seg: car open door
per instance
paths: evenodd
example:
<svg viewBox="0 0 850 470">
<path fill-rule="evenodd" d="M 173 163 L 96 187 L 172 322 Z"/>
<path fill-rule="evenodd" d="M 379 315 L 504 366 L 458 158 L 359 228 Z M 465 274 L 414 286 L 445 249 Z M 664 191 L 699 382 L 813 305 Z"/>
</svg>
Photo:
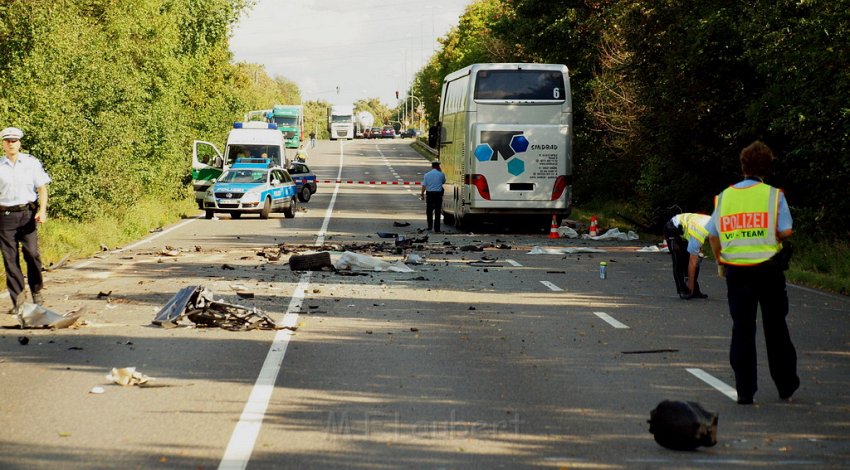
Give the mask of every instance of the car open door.
<svg viewBox="0 0 850 470">
<path fill-rule="evenodd" d="M 224 159 L 221 153 L 214 144 L 207 142 L 197 140 L 193 142 L 192 169 L 193 188 L 195 193 L 195 198 L 201 208 L 202 206 L 204 197 L 213 180 L 219 178 L 225 169 Z"/>
</svg>

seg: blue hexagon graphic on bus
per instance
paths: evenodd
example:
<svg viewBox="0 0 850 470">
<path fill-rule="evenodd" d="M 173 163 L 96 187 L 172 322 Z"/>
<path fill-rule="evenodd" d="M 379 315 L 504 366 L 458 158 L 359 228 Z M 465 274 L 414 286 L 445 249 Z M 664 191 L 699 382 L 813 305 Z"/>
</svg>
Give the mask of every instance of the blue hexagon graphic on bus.
<svg viewBox="0 0 850 470">
<path fill-rule="evenodd" d="M 492 157 L 494 153 L 493 149 L 491 148 L 489 144 L 483 143 L 485 144 L 480 144 L 474 149 L 474 154 L 477 160 L 482 162 L 489 161 Z"/>
<path fill-rule="evenodd" d="M 524 163 L 521 159 L 517 158 L 513 158 L 507 164 L 507 168 L 508 172 L 512 175 L 517 176 L 521 174 L 525 171 L 525 167 Z"/>
<path fill-rule="evenodd" d="M 514 135 L 511 140 L 510 147 L 517 153 L 521 153 L 526 152 L 529 146 L 529 141 L 524 135 L 520 134 L 521 135 Z"/>
</svg>

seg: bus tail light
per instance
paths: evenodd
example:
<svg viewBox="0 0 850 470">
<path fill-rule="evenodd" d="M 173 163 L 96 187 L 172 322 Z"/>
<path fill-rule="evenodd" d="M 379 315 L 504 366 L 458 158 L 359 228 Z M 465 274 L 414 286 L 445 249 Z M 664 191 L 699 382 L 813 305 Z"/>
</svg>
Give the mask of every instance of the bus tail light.
<svg viewBox="0 0 850 470">
<path fill-rule="evenodd" d="M 489 189 L 487 181 L 484 175 L 478 174 L 466 174 L 465 177 L 465 184 L 474 185 L 477 189 L 480 196 L 486 200 L 491 200 Z"/>
<path fill-rule="evenodd" d="M 566 175 L 561 175 L 557 177 L 552 191 L 551 198 L 553 201 L 558 199 L 562 196 L 565 189 L 569 185 L 570 181 Z"/>
</svg>

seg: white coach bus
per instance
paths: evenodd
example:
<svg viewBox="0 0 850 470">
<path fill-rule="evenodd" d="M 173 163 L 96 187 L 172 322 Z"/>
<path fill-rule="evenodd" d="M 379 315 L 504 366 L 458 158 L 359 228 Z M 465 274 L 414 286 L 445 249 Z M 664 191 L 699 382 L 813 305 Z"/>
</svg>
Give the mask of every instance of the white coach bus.
<svg viewBox="0 0 850 470">
<path fill-rule="evenodd" d="M 555 64 L 491 63 L 468 66 L 445 77 L 441 96 L 439 158 L 446 177 L 443 211 L 446 221 L 461 229 L 475 222 L 506 222 L 518 219 L 548 228 L 554 214 L 558 221 L 569 215 L 572 178 L 572 114 L 570 85 L 567 66 Z"/>
</svg>

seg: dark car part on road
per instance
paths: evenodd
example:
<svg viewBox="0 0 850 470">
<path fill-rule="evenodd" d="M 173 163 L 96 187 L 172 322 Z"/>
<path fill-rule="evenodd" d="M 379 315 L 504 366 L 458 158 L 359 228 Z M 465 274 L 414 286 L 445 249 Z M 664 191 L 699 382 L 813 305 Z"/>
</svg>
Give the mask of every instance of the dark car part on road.
<svg viewBox="0 0 850 470">
<path fill-rule="evenodd" d="M 233 331 L 243 331 L 257 329 L 275 330 L 282 329 L 296 330 L 296 328 L 277 325 L 268 315 L 256 309 L 214 300 L 212 291 L 202 286 L 187 286 L 176 293 L 156 315 L 152 323 L 165 328 L 175 328 L 183 317 L 187 318 L 198 326 L 211 327 L 218 327 Z"/>
<path fill-rule="evenodd" d="M 320 252 L 320 253 L 300 255 L 292 255 L 289 260 L 289 264 L 292 271 L 318 271 L 329 270 L 333 271 L 334 267 L 331 261 L 330 253 L 326 252 Z"/>
<path fill-rule="evenodd" d="M 695 402 L 664 400 L 652 410 L 648 421 L 650 425 L 649 432 L 653 434 L 656 442 L 664 447 L 675 450 L 693 450 L 700 446 L 711 447 L 717 444 L 717 434 L 718 414 L 706 410 L 699 404 Z"/>
</svg>

